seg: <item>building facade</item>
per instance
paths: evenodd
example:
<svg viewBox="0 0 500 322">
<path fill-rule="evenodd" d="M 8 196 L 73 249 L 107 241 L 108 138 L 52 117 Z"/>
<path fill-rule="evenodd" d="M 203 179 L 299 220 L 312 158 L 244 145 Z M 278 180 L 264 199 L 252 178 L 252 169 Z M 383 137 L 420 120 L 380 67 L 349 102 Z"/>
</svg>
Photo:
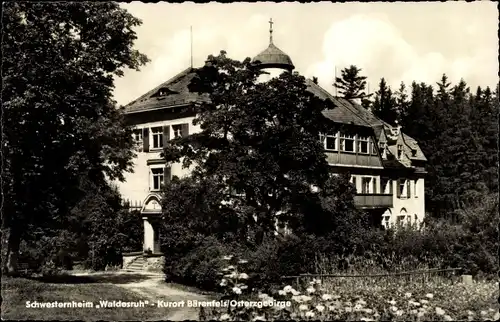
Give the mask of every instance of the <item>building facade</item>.
<svg viewBox="0 0 500 322">
<path fill-rule="evenodd" d="M 351 174 L 351 182 L 356 186 L 357 192 L 355 202 L 358 207 L 367 211 L 377 223 L 388 227 L 396 224 L 421 223 L 425 215 L 424 192 L 426 159 L 416 141 L 402 132 L 401 127 L 387 124 L 359 105 L 344 99 L 333 96 L 314 82 L 307 79 L 308 90 L 320 98 L 332 101 L 336 108 L 324 111 L 324 115 L 333 122 L 342 125 L 343 132 L 325 133 L 319 137 L 325 148 L 325 155 L 334 175 L 345 172 Z M 209 98 L 189 91 L 188 86 L 195 74 L 194 68 L 188 68 L 125 106 L 125 114 L 128 123 L 134 127 L 134 138 L 136 142 L 137 157 L 134 161 L 134 172 L 125 174 L 125 181 L 117 183 L 123 198 L 128 201 L 131 209 L 140 211 L 144 224 L 144 250 L 149 250 L 153 253 L 160 253 L 158 228 L 161 211 L 160 185 L 167 183 L 173 176 L 182 177 L 189 174 L 190 169 L 183 169 L 181 163 L 167 165 L 160 155 L 163 147 L 170 139 L 180 136 L 186 136 L 200 131 L 200 127 L 192 124 L 195 117 L 194 106 Z M 294 68 L 291 58 L 273 44 L 271 27 L 270 43 L 268 47 L 254 58 L 253 61 L 261 70 L 269 72 L 258 81 L 266 81 L 284 72 L 292 72 Z"/>
</svg>

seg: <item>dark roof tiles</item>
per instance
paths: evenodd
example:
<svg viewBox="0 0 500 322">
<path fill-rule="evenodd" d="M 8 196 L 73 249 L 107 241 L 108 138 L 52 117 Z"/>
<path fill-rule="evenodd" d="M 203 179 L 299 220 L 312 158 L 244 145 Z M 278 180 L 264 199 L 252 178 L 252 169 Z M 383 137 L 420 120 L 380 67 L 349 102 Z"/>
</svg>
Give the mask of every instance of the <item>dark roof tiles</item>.
<svg viewBox="0 0 500 322">
<path fill-rule="evenodd" d="M 260 68 L 282 68 L 290 71 L 295 68 L 290 57 L 271 42 L 267 48 L 252 59 L 252 63 L 260 62 Z"/>
<path fill-rule="evenodd" d="M 135 112 L 139 111 L 171 106 L 186 104 L 206 100 L 206 97 L 199 95 L 198 93 L 190 92 L 188 86 L 195 75 L 195 70 L 191 68 L 188 68 L 178 74 L 165 82 L 161 84 L 125 106 L 125 113 L 130 112 Z M 159 97 L 155 94 L 162 88 L 166 88 L 168 95 Z"/>
<path fill-rule="evenodd" d="M 188 86 L 195 75 L 195 70 L 189 67 L 167 81 L 161 84 L 125 106 L 125 113 L 132 113 L 179 105 L 205 101 L 209 100 L 208 95 L 202 95 L 190 91 Z M 310 79 L 306 79 L 307 90 L 320 98 L 329 100 L 334 103 L 335 108 L 323 111 L 323 115 L 335 122 L 372 128 L 377 140 L 379 140 L 382 132 L 388 132 L 394 127 L 379 119 L 369 111 L 359 105 L 342 98 L 335 97 Z M 403 138 L 407 146 L 405 151 L 410 158 L 416 160 L 426 160 L 416 140 L 403 133 Z M 281 58 L 283 63 L 292 65 L 291 61 L 287 55 L 283 53 L 288 58 L 282 57 L 276 60 L 277 63 Z M 158 96 L 157 93 L 162 88 L 166 89 L 166 96 Z M 388 145 L 396 144 L 389 140 Z M 417 150 L 414 156 L 411 150 Z M 271 44 L 277 50 L 282 53 L 281 51 Z"/>
</svg>

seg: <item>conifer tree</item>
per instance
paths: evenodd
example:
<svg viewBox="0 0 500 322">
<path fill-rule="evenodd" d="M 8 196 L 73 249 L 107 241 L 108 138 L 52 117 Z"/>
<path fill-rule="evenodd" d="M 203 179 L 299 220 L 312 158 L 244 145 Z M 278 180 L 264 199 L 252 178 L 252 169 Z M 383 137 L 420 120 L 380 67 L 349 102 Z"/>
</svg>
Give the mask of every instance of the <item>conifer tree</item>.
<svg viewBox="0 0 500 322">
<path fill-rule="evenodd" d="M 394 98 L 392 91 L 383 77 L 380 81 L 378 90 L 375 94 L 375 98 L 372 106 L 372 110 L 374 114 L 386 122 L 393 125 L 398 118 L 395 96 Z"/>
<path fill-rule="evenodd" d="M 409 103 L 408 96 L 404 82 L 401 82 L 398 90 L 395 94 L 395 101 L 396 107 L 397 121 L 401 124 L 402 119 L 408 108 Z"/>
<path fill-rule="evenodd" d="M 372 95 L 365 92 L 367 83 L 366 80 L 367 76 L 361 76 L 360 73 L 363 70 L 352 64 L 350 67 L 342 69 L 341 73 L 341 77 L 336 77 L 335 81 L 333 86 L 339 90 L 339 96 L 349 100 L 353 100 L 358 99 L 362 100 L 367 98 Z"/>
</svg>

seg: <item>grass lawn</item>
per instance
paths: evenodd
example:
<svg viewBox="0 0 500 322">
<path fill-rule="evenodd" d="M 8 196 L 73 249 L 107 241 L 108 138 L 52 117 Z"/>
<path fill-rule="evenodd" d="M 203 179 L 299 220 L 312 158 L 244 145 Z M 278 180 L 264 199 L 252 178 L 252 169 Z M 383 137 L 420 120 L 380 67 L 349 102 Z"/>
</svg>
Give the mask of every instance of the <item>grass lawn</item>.
<svg viewBox="0 0 500 322">
<path fill-rule="evenodd" d="M 147 300 L 132 292 L 111 284 L 86 282 L 68 284 L 45 282 L 32 279 L 6 277 L 2 279 L 2 294 L 1 315 L 2 319 L 15 320 L 98 320 L 117 321 L 136 320 L 164 320 L 171 309 L 154 307 L 106 308 L 95 308 L 100 300 L 137 302 Z M 87 301 L 95 303 L 93 308 L 26 308 L 26 301 L 51 302 L 69 302 L 73 301 L 78 302 Z"/>
</svg>

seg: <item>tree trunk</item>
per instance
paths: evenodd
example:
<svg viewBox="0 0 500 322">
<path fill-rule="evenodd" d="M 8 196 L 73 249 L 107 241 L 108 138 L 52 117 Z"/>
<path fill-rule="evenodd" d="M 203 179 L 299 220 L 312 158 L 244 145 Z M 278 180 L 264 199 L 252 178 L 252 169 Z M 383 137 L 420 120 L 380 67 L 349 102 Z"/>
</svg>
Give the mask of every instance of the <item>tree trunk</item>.
<svg viewBox="0 0 500 322">
<path fill-rule="evenodd" d="M 7 248 L 6 273 L 8 275 L 13 275 L 17 274 L 18 270 L 18 259 L 20 244 L 20 234 L 16 230 L 11 228 L 9 235 Z"/>
</svg>

